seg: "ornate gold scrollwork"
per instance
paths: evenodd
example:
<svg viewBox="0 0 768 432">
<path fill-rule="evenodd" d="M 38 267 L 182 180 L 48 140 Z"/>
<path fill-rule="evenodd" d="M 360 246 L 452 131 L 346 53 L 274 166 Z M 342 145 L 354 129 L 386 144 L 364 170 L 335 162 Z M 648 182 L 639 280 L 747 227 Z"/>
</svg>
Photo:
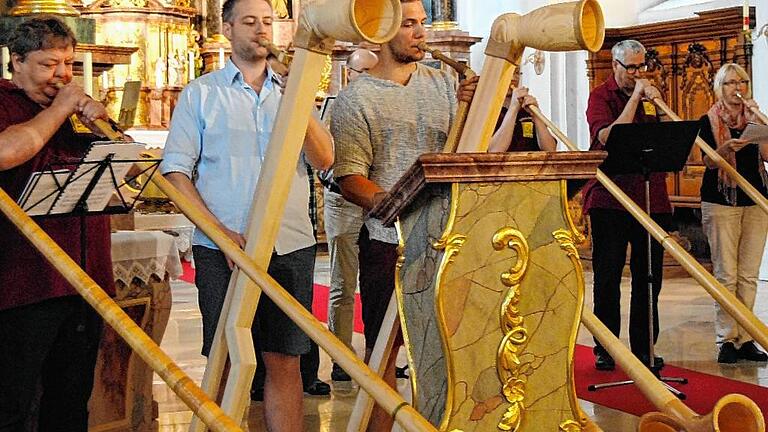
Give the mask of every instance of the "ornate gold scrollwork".
<svg viewBox="0 0 768 432">
<path fill-rule="evenodd" d="M 567 420 L 560 424 L 559 429 L 560 431 L 565 432 L 580 432 L 583 430 L 582 429 L 581 425 L 577 422 L 573 420 Z"/>
<path fill-rule="evenodd" d="M 518 308 L 520 300 L 520 283 L 526 271 L 529 259 L 529 248 L 526 240 L 521 232 L 511 227 L 505 227 L 495 233 L 492 240 L 492 244 L 495 250 L 500 251 L 508 248 L 514 250 L 517 254 L 517 260 L 509 271 L 504 272 L 500 277 L 502 283 L 509 289 L 500 310 L 500 325 L 504 336 L 497 351 L 497 372 L 503 385 L 502 392 L 507 402 L 511 404 L 504 414 L 497 428 L 504 431 L 515 431 L 520 427 L 525 406 L 525 398 L 526 376 L 520 373 L 521 362 L 519 357 L 520 347 L 526 343 L 528 339 L 527 330 L 524 326 L 524 320 Z"/>
</svg>

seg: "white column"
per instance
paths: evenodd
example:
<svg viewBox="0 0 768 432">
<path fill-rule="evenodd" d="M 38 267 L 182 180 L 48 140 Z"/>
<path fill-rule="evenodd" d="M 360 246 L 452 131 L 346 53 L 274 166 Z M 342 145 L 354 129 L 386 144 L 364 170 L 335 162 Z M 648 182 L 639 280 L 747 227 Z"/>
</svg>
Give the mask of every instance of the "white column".
<svg viewBox="0 0 768 432">
<path fill-rule="evenodd" d="M 7 79 L 11 79 L 11 74 L 9 68 L 10 55 L 8 47 L 3 46 L 0 52 L 0 62 L 2 62 L 2 78 Z"/>
<path fill-rule="evenodd" d="M 85 93 L 90 96 L 93 96 L 93 57 L 91 52 L 88 51 L 83 53 L 83 88 Z"/>
</svg>

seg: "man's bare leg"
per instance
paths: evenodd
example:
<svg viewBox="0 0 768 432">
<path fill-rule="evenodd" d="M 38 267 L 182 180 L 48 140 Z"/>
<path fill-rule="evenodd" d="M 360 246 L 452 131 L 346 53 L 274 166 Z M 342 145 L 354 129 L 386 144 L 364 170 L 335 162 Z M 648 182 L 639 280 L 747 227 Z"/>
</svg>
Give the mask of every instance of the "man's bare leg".
<svg viewBox="0 0 768 432">
<path fill-rule="evenodd" d="M 377 404 L 375 404 L 370 417 L 368 425 L 367 432 L 391 432 L 394 421 L 390 414 L 383 409 Z M 382 378 L 389 386 L 397 391 L 396 368 L 396 363 L 398 347 L 394 347 L 386 361 L 386 369 Z M 368 363 L 373 349 L 366 348 L 365 362 Z"/>
<path fill-rule="evenodd" d="M 264 352 L 263 356 L 266 372 L 264 387 L 264 399 L 263 408 L 268 432 L 300 432 L 304 430 L 303 389 L 300 372 L 300 357 L 268 352 Z"/>
</svg>

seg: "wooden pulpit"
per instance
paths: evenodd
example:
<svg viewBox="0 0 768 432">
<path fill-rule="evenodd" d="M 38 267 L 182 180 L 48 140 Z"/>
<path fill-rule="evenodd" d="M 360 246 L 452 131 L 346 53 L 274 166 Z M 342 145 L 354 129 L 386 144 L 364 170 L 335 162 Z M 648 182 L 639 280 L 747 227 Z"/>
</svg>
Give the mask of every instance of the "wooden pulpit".
<svg viewBox="0 0 768 432">
<path fill-rule="evenodd" d="M 390 196 L 372 212 L 372 216 L 399 227 L 401 246 L 395 288 L 409 362 L 415 408 L 442 431 L 487 431 L 494 430 L 537 431 L 586 431 L 588 421 L 579 408 L 573 379 L 573 356 L 584 296 L 584 281 L 576 244 L 583 240 L 568 214 L 567 181 L 593 179 L 605 152 L 523 152 L 511 153 L 423 154 L 390 191 Z"/>
</svg>

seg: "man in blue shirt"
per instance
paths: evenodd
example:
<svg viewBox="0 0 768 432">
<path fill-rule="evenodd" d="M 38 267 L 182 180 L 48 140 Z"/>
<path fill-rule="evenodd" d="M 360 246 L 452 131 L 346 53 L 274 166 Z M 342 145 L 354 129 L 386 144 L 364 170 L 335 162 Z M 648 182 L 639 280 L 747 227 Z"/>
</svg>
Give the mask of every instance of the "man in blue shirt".
<svg viewBox="0 0 768 432">
<path fill-rule="evenodd" d="M 273 10 L 269 0 L 227 0 L 222 8 L 223 33 L 232 43 L 232 56 L 223 69 L 207 74 L 189 84 L 182 93 L 175 109 L 160 170 L 177 188 L 188 196 L 217 226 L 242 247 L 252 200 L 280 102 L 281 96 L 277 78 L 267 64 L 268 51 L 257 43 L 259 39 L 272 39 Z M 280 284 L 307 308 L 311 308 L 315 242 L 308 210 L 310 189 L 305 162 L 318 169 L 328 169 L 334 160 L 331 136 L 320 122 L 312 118 L 306 133 L 302 157 L 293 171 L 293 182 L 268 271 Z M 309 350 L 309 338 L 266 297 L 262 295 L 253 328 L 255 346 L 262 351 L 266 370 L 264 408 L 268 431 L 298 431 L 302 429 L 302 384 L 299 369 L 299 356 Z M 196 282 L 203 321 L 203 354 L 207 355 L 210 349 L 231 274 L 232 264 L 203 232 L 197 231 L 193 239 L 193 252 L 197 269 Z"/>
</svg>

